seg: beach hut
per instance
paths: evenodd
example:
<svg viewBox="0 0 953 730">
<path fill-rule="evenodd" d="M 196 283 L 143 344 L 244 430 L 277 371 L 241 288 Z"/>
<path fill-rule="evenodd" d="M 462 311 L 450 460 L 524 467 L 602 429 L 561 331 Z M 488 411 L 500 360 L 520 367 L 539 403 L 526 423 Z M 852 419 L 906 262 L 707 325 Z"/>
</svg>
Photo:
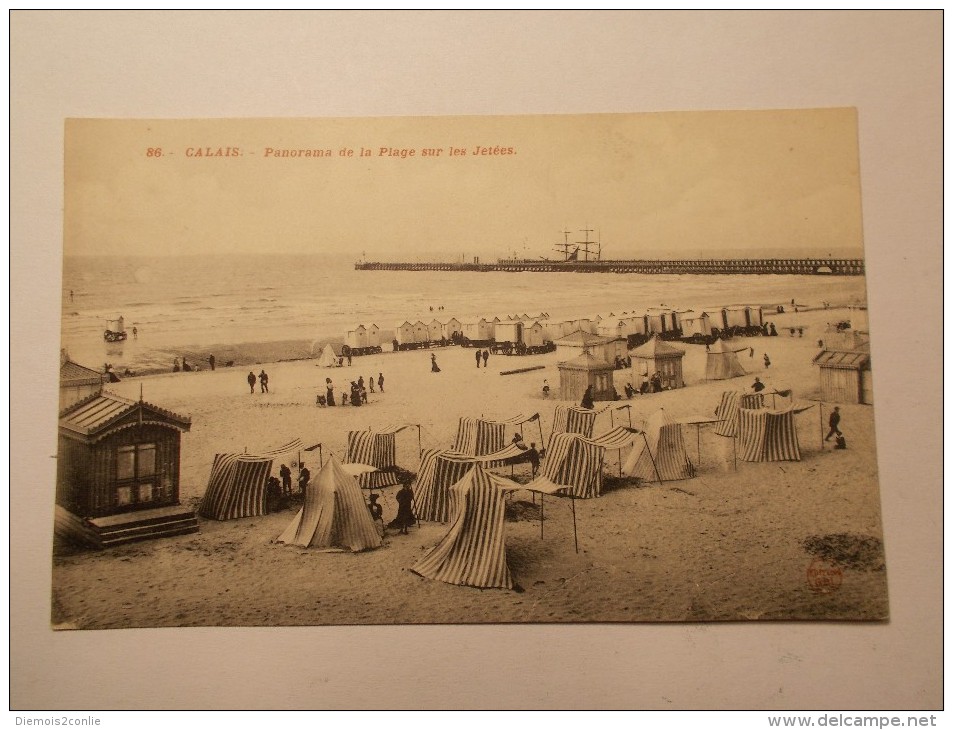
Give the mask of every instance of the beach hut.
<svg viewBox="0 0 953 730">
<path fill-rule="evenodd" d="M 584 350 L 598 358 L 609 362 L 607 351 L 607 345 L 615 339 L 577 329 L 565 336 L 554 341 L 558 358 L 568 361 L 578 357 Z"/>
<path fill-rule="evenodd" d="M 636 329 L 630 324 L 630 320 L 626 318 L 613 317 L 600 320 L 596 326 L 596 334 L 612 338 L 626 338 L 631 334 L 637 334 Z"/>
<path fill-rule="evenodd" d="M 494 338 L 498 344 L 507 342 L 515 346 L 516 345 L 523 342 L 523 335 L 524 325 L 522 321 L 518 320 L 512 320 L 514 321 L 502 322 L 495 324 Z"/>
<path fill-rule="evenodd" d="M 305 492 L 304 505 L 283 533 L 277 538 L 278 542 L 310 548 L 333 549 L 342 549 L 358 552 L 382 547 L 383 542 L 366 504 L 360 487 L 354 477 L 346 473 L 333 454 L 308 485 Z"/>
<path fill-rule="evenodd" d="M 60 359 L 59 400 L 59 407 L 60 411 L 90 396 L 98 394 L 102 391 L 104 377 L 102 373 L 80 365 L 71 361 L 65 350 L 62 350 Z"/>
<path fill-rule="evenodd" d="M 463 336 L 472 342 L 488 342 L 493 339 L 493 324 L 489 322 L 483 317 L 477 320 L 464 322 L 461 324 Z"/>
<path fill-rule="evenodd" d="M 552 341 L 548 338 L 542 323 L 539 320 L 530 322 L 524 324 L 523 329 L 523 342 L 526 347 L 531 348 L 543 347 L 547 341 Z"/>
<path fill-rule="evenodd" d="M 198 527 L 192 510 L 179 504 L 179 481 L 181 434 L 190 430 L 190 419 L 141 400 L 129 400 L 107 392 L 96 392 L 64 409 L 60 414 L 57 465 L 56 502 L 59 507 L 57 525 L 59 533 L 101 547 L 142 539 L 194 532 Z"/>
<path fill-rule="evenodd" d="M 443 326 L 443 334 L 448 340 L 453 338 L 454 334 L 458 334 L 462 333 L 462 323 L 456 318 L 450 318 Z"/>
<path fill-rule="evenodd" d="M 421 320 L 417 320 L 413 326 L 413 342 L 420 344 L 427 343 L 430 341 L 428 325 Z"/>
<path fill-rule="evenodd" d="M 323 367 L 335 367 L 339 365 L 339 355 L 331 344 L 329 343 L 324 346 L 318 360 L 318 366 Z"/>
<path fill-rule="evenodd" d="M 352 349 L 362 349 L 367 347 L 367 329 L 362 323 L 354 328 L 345 332 L 345 344 Z"/>
<path fill-rule="evenodd" d="M 512 589 L 514 585 L 506 560 L 504 517 L 506 493 L 519 487 L 516 483 L 483 470 L 480 466 L 476 466 L 451 487 L 454 504 L 453 520 L 449 530 L 436 546 L 414 564 L 411 570 L 420 576 L 457 585 L 465 585 L 483 588 L 499 588 Z"/>
<path fill-rule="evenodd" d="M 762 312 L 760 306 L 756 307 L 748 305 L 733 305 L 722 309 L 722 319 L 725 329 L 736 327 L 740 328 L 761 327 L 763 323 Z"/>
<path fill-rule="evenodd" d="M 381 329 L 376 323 L 370 323 L 366 325 L 366 347 L 381 347 Z"/>
<path fill-rule="evenodd" d="M 684 382 L 682 368 L 682 359 L 686 352 L 662 340 L 656 335 L 646 343 L 628 353 L 632 362 L 632 372 L 633 384 L 637 389 L 644 383 L 649 383 L 657 373 L 663 389 L 684 388 Z"/>
<path fill-rule="evenodd" d="M 562 400 L 580 401 L 587 389 L 592 386 L 592 396 L 594 401 L 615 400 L 616 394 L 613 381 L 614 366 L 584 349 L 582 354 L 569 360 L 557 363 L 557 367 L 560 375 L 560 396 Z"/>
<path fill-rule="evenodd" d="M 646 315 L 647 333 L 654 334 L 661 334 L 673 330 L 675 326 L 672 320 L 673 313 L 670 309 L 660 308 L 651 308 Z"/>
<path fill-rule="evenodd" d="M 575 318 L 573 319 L 567 319 L 565 322 L 567 332 L 572 333 L 576 331 L 580 331 L 588 333 L 594 333 L 595 327 L 590 318 Z"/>
<path fill-rule="evenodd" d="M 436 319 L 433 319 L 427 326 L 427 340 L 432 341 L 439 341 L 443 336 L 443 324 Z"/>
<path fill-rule="evenodd" d="M 748 311 L 749 327 L 763 327 L 764 322 L 762 306 L 749 306 Z"/>
<path fill-rule="evenodd" d="M 681 320 L 681 324 L 682 336 L 688 338 L 695 336 L 701 336 L 708 337 L 712 334 L 711 321 L 711 316 L 705 311 L 698 313 L 686 313 Z"/>
<path fill-rule="evenodd" d="M 737 357 L 737 352 L 748 351 L 749 347 L 734 348 L 721 339 L 717 339 L 710 346 L 706 356 L 706 380 L 715 380 L 728 379 L 746 374 Z"/>
<path fill-rule="evenodd" d="M 408 321 L 405 320 L 396 325 L 394 337 L 400 346 L 413 344 L 417 341 L 414 338 L 415 334 L 414 325 Z"/>
<path fill-rule="evenodd" d="M 691 319 L 695 314 L 692 309 L 685 309 L 681 310 L 674 310 L 672 314 L 674 326 L 684 334 L 684 323 L 686 319 Z"/>
<path fill-rule="evenodd" d="M 541 323 L 548 341 L 556 341 L 572 332 L 568 329 L 569 323 L 563 320 L 555 320 L 547 319 Z"/>
<path fill-rule="evenodd" d="M 620 450 L 629 446 L 638 435 L 637 430 L 620 426 L 593 438 L 588 438 L 580 434 L 567 432 L 554 434 L 550 441 L 542 474 L 535 480 L 526 485 L 527 490 L 553 491 L 544 487 L 546 483 L 566 487 L 568 496 L 579 498 L 593 498 L 601 495 L 602 485 L 602 471 L 606 450 Z"/>
<path fill-rule="evenodd" d="M 750 462 L 789 461 L 800 461 L 800 453 L 794 414 L 806 409 L 792 407 L 781 410 L 739 408 L 738 443 L 738 454 L 742 460 Z"/>
<path fill-rule="evenodd" d="M 688 456 L 683 437 L 682 425 L 674 419 L 663 409 L 659 409 L 648 418 L 643 439 L 636 441 L 622 468 L 624 474 L 639 478 L 644 481 L 674 481 L 695 477 L 695 468 Z"/>
<path fill-rule="evenodd" d="M 812 361 L 819 367 L 821 394 L 822 400 L 844 403 L 852 403 L 873 404 L 872 374 L 869 343 L 863 342 L 848 348 L 828 347 L 819 353 Z"/>
<path fill-rule="evenodd" d="M 198 512 L 204 517 L 221 521 L 249 517 L 261 516 L 267 513 L 267 479 L 271 473 L 274 460 L 284 455 L 301 450 L 303 445 L 298 438 L 276 449 L 257 453 L 219 453 L 214 457 L 207 488 Z"/>
</svg>

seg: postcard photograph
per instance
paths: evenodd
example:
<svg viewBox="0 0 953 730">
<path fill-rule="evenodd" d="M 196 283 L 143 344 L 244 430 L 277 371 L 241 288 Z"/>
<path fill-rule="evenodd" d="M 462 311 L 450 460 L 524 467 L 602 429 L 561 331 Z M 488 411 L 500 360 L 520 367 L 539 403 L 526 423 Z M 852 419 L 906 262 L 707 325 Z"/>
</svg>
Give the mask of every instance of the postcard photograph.
<svg viewBox="0 0 953 730">
<path fill-rule="evenodd" d="M 68 119 L 65 128 L 63 279 L 58 431 L 51 621 L 55 629 L 210 626 L 885 620 L 889 614 L 877 464 L 856 109 L 832 108 L 582 115 L 278 119 Z"/>
</svg>

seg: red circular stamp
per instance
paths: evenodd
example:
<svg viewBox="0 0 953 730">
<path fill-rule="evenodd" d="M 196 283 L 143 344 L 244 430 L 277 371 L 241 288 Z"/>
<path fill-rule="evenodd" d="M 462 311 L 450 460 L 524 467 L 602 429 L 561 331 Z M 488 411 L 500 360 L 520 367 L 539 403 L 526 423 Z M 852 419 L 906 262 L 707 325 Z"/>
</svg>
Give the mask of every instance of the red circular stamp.
<svg viewBox="0 0 953 730">
<path fill-rule="evenodd" d="M 841 568 L 835 564 L 820 558 L 815 558 L 806 570 L 807 583 L 813 592 L 825 594 L 838 590 L 843 581 L 843 572 Z"/>
</svg>

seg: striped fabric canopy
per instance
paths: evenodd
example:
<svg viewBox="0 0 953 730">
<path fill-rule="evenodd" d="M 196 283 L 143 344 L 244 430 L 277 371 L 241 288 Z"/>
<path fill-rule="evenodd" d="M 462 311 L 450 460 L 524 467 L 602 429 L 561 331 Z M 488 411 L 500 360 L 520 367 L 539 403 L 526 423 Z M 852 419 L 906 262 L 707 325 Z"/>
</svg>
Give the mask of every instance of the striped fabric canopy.
<svg viewBox="0 0 953 730">
<path fill-rule="evenodd" d="M 685 447 L 681 425 L 677 422 L 663 409 L 659 409 L 647 421 L 644 439 L 636 442 L 623 467 L 623 473 L 647 481 L 672 481 L 695 477 L 694 467 L 689 458 Z"/>
<path fill-rule="evenodd" d="M 546 462 L 541 477 L 527 485 L 527 489 L 550 493 L 554 491 L 547 485 L 554 484 L 569 487 L 568 493 L 577 498 L 591 498 L 600 496 L 602 485 L 602 466 L 605 450 L 619 450 L 631 444 L 639 432 L 633 429 L 622 427 L 617 427 L 593 439 L 570 433 L 555 434 L 551 440 Z M 533 488 L 537 481 L 539 489 Z"/>
<path fill-rule="evenodd" d="M 800 461 L 800 454 L 796 426 L 794 418 L 796 408 L 780 410 L 741 408 L 739 414 L 739 427 L 740 457 L 744 460 L 750 462 L 781 461 Z"/>
<path fill-rule="evenodd" d="M 347 449 L 345 463 L 367 464 L 382 470 L 396 468 L 396 434 L 405 429 L 415 427 L 417 424 L 401 424 L 387 427 L 377 431 L 368 430 L 348 432 Z M 384 471 L 366 473 L 358 476 L 359 485 L 366 489 L 376 489 L 399 483 L 394 474 Z"/>
<path fill-rule="evenodd" d="M 377 548 L 382 545 L 382 540 L 366 505 L 359 485 L 353 477 L 345 472 L 339 462 L 332 455 L 315 477 L 308 483 L 302 508 L 279 538 L 278 542 L 312 548 L 341 548 L 355 552 Z"/>
<path fill-rule="evenodd" d="M 436 546 L 414 565 L 410 570 L 424 577 L 457 585 L 465 585 L 483 588 L 501 588 L 512 589 L 514 585 L 506 560 L 504 524 L 505 494 L 520 485 L 485 471 L 479 464 L 451 487 L 455 505 L 453 520 L 449 530 Z"/>
<path fill-rule="evenodd" d="M 264 515 L 266 511 L 266 481 L 271 472 L 274 459 L 286 453 L 296 451 L 302 447 L 301 439 L 295 439 L 281 447 L 257 454 L 215 454 L 207 489 L 198 511 L 201 516 L 211 519 L 224 520 Z"/>
<path fill-rule="evenodd" d="M 493 454 L 477 457 L 452 451 L 435 449 L 425 450 L 422 456 L 415 486 L 415 503 L 417 516 L 421 521 L 446 522 L 450 519 L 453 509 L 450 487 L 461 479 L 478 463 L 487 468 L 506 459 L 523 455 L 525 452 L 514 445 L 510 444 Z"/>
<path fill-rule="evenodd" d="M 607 409 L 608 405 L 596 410 L 583 408 L 576 406 L 570 406 L 556 405 L 553 420 L 553 433 L 575 433 L 580 434 L 588 438 L 592 436 L 596 417 Z"/>
<path fill-rule="evenodd" d="M 516 426 L 539 418 L 539 413 L 528 416 L 522 414 L 506 419 L 493 420 L 489 419 L 462 417 L 459 420 L 455 443 L 451 450 L 455 452 L 477 456 L 493 453 L 503 448 L 505 439 L 505 426 L 510 425 Z"/>
<path fill-rule="evenodd" d="M 751 394 L 735 391 L 724 391 L 721 396 L 721 400 L 714 413 L 722 420 L 722 424 L 714 431 L 717 435 L 728 437 L 735 437 L 738 432 L 738 413 L 740 408 L 758 409 L 764 407 L 764 396 L 761 392 Z"/>
</svg>

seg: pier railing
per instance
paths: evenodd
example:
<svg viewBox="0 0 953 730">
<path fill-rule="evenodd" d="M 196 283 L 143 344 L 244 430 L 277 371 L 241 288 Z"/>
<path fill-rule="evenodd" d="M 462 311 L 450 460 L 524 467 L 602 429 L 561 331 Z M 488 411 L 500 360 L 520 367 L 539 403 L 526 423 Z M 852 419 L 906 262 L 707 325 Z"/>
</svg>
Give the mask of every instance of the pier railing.
<svg viewBox="0 0 953 730">
<path fill-rule="evenodd" d="M 502 259 L 494 263 L 404 262 L 359 262 L 354 265 L 356 270 L 409 271 L 547 272 L 608 273 L 667 274 L 766 274 L 791 275 L 818 274 L 861 276 L 865 274 L 864 259 L 842 259 L 807 258 L 803 259 L 710 259 L 656 260 L 606 260 L 582 262 L 562 262 L 525 259 Z"/>
</svg>

